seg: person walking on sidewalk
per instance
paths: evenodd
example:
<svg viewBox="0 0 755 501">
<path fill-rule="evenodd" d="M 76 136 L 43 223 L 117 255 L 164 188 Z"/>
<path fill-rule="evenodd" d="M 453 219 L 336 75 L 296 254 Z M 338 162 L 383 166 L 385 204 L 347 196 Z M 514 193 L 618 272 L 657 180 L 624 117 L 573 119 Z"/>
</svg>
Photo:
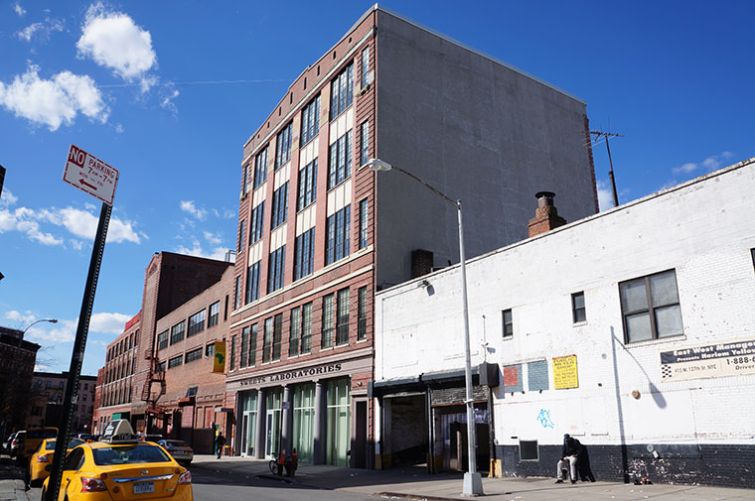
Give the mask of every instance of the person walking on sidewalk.
<svg viewBox="0 0 755 501">
<path fill-rule="evenodd" d="M 279 454 L 277 460 L 277 475 L 279 476 L 283 476 L 283 470 L 286 463 L 286 455 L 285 451 L 281 450 Z"/>
<path fill-rule="evenodd" d="M 226 442 L 225 438 L 222 434 L 222 432 L 219 432 L 217 437 L 216 439 L 216 443 L 217 459 L 221 459 L 223 448 Z"/>
<path fill-rule="evenodd" d="M 579 453 L 581 449 L 581 443 L 576 439 L 572 438 L 569 434 L 565 434 L 562 450 L 562 456 L 557 465 L 557 478 L 556 483 L 563 483 L 565 479 L 563 472 L 567 468 L 569 471 L 570 478 L 573 485 L 577 480 L 577 464 Z"/>
<path fill-rule="evenodd" d="M 298 454 L 296 448 L 293 448 L 290 456 L 285 464 L 286 470 L 286 474 L 289 478 L 295 476 L 296 469 L 298 468 Z"/>
</svg>

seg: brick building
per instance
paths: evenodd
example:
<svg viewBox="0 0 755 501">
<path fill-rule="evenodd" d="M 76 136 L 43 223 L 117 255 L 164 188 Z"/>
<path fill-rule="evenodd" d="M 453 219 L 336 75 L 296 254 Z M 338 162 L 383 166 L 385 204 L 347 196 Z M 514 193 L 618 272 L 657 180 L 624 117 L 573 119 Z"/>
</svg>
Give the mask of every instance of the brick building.
<svg viewBox="0 0 755 501">
<path fill-rule="evenodd" d="M 305 69 L 243 147 L 237 257 L 234 275 L 226 406 L 234 408 L 233 446 L 236 453 L 261 458 L 296 447 L 303 462 L 373 466 L 372 401 L 368 393 L 373 371 L 373 307 L 375 291 L 458 261 L 456 209 L 416 182 L 396 172 L 377 175 L 363 166 L 368 159 L 379 157 L 464 202 L 467 256 L 477 255 L 528 236 L 521 223 L 529 214 L 532 193 L 549 188 L 562 194 L 561 209 L 566 218 L 577 219 L 596 213 L 597 204 L 585 104 L 561 91 L 375 6 L 365 13 L 347 33 L 318 60 Z"/>
<path fill-rule="evenodd" d="M 492 363 L 500 378 L 491 384 L 493 413 L 485 399 L 488 388 L 477 385 L 478 429 L 485 428 L 477 447 L 492 453 L 507 476 L 554 476 L 565 432 L 588 446 L 592 468 L 599 480 L 633 479 L 646 473 L 653 482 L 696 483 L 755 488 L 751 467 L 755 452 L 752 398 L 755 389 L 755 220 L 750 216 L 755 185 L 755 158 L 547 232 L 468 261 L 470 332 L 473 364 Z M 459 297 L 459 267 L 455 266 L 377 293 L 375 383 L 377 440 L 385 454 L 396 460 L 415 446 L 433 458 L 439 469 L 456 469 L 455 445 L 466 430 L 463 406 L 449 407 L 439 375 L 452 379 L 464 366 Z M 554 215 L 547 200 L 537 209 L 540 220 Z M 532 224 L 540 231 L 555 226 Z M 492 448 L 481 441 L 490 436 Z"/>
<path fill-rule="evenodd" d="M 60 427 L 62 423 L 65 391 L 68 378 L 68 372 L 57 373 L 41 372 L 34 372 L 32 380 L 31 406 L 26 428 L 46 426 Z M 80 375 L 79 383 L 78 401 L 74 407 L 73 418 L 71 424 L 72 433 L 90 433 L 93 419 L 94 402 L 96 382 L 96 376 Z"/>
<path fill-rule="evenodd" d="M 141 338 L 141 313 L 138 313 L 125 324 L 123 332 L 116 337 L 106 348 L 105 366 L 98 373 L 97 389 L 94 397 L 97 402 L 93 417 L 93 427 L 94 433 L 101 433 L 109 421 L 116 419 L 131 419 L 131 407 L 135 390 L 134 377 L 137 365 L 144 356 L 139 349 Z"/>
<path fill-rule="evenodd" d="M 23 340 L 24 331 L 0 326 L 0 435 L 4 438 L 12 431 L 20 429 L 24 426 L 31 407 L 31 401 L 28 397 L 32 388 L 32 377 L 35 365 L 37 351 L 41 348 L 38 344 Z"/>
</svg>

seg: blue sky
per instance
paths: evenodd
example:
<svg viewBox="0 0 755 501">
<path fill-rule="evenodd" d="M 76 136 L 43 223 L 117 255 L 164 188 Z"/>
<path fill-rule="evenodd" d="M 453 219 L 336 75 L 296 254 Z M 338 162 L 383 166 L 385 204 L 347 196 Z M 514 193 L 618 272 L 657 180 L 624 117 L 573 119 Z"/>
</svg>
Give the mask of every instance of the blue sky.
<svg viewBox="0 0 755 501">
<path fill-rule="evenodd" d="M 120 169 L 121 174 L 83 371 L 93 375 L 104 360 L 104 347 L 140 307 L 144 268 L 153 252 L 164 250 L 219 257 L 234 241 L 242 144 L 285 92 L 289 83 L 343 34 L 372 3 L 365 1 L 204 2 L 200 1 L 110 2 L 0 1 L 0 163 L 8 169 L 0 211 L 0 271 L 7 276 L 0 284 L 0 325 L 23 328 L 35 319 L 54 317 L 61 322 L 32 329 L 27 336 L 44 346 L 38 358 L 50 370 L 67 370 L 98 211 L 97 201 L 61 181 L 68 146 L 74 143 Z M 755 65 L 750 23 L 755 16 L 755 3 L 744 1 L 711 2 L 685 1 L 608 3 L 547 1 L 434 2 L 416 1 L 384 1 L 383 6 L 527 72 L 587 101 L 592 127 L 619 131 L 626 136 L 611 142 L 621 201 L 634 199 L 755 154 Z M 608 192 L 605 146 L 595 147 L 596 172 L 603 198 Z"/>
</svg>

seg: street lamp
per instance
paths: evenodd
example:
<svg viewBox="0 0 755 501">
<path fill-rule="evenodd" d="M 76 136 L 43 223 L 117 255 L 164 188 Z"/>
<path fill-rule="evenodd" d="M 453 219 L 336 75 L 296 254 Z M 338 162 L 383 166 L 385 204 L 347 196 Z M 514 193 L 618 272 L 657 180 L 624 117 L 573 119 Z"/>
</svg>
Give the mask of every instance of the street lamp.
<svg viewBox="0 0 755 501">
<path fill-rule="evenodd" d="M 23 339 L 24 334 L 33 326 L 39 323 L 45 322 L 55 324 L 59 321 L 56 319 L 40 319 L 33 322 L 29 325 L 23 330 L 21 335 L 21 339 Z"/>
<path fill-rule="evenodd" d="M 462 204 L 460 200 L 455 200 L 427 183 L 415 175 L 407 171 L 379 159 L 370 159 L 364 164 L 370 169 L 376 172 L 398 171 L 418 182 L 443 199 L 456 207 L 458 218 L 459 246 L 463 310 L 463 319 L 465 343 L 465 401 L 467 416 L 468 453 L 469 471 L 464 474 L 462 496 L 476 496 L 484 494 L 481 477 L 477 470 L 476 459 L 476 440 L 475 419 L 472 389 L 472 382 L 468 307 L 466 269 L 464 246 L 462 214 Z"/>
</svg>

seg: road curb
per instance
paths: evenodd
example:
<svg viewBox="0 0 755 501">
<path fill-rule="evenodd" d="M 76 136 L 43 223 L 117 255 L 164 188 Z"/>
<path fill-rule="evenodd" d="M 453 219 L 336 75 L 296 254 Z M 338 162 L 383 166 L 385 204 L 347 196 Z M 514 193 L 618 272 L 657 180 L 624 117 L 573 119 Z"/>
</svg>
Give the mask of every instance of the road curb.
<svg viewBox="0 0 755 501">
<path fill-rule="evenodd" d="M 372 495 L 375 496 L 394 498 L 399 498 L 412 500 L 419 501 L 457 501 L 457 498 L 445 497 L 432 496 L 426 495 L 419 495 L 403 493 L 395 492 L 380 492 Z"/>
</svg>

